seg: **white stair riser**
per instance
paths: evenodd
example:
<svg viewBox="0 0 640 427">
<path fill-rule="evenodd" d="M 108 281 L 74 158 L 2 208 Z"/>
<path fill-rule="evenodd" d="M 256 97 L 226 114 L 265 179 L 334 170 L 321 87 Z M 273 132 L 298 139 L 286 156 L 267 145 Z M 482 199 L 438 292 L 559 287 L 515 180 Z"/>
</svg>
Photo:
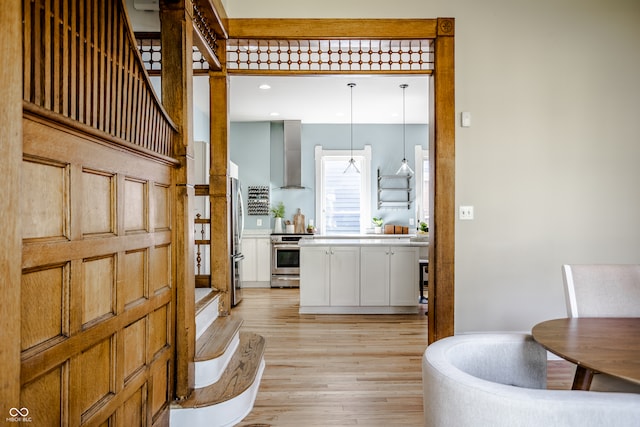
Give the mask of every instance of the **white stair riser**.
<svg viewBox="0 0 640 427">
<path fill-rule="evenodd" d="M 202 310 L 197 314 L 195 324 L 196 322 L 196 340 L 200 337 L 209 326 L 215 321 L 218 316 L 218 299 L 216 298 Z"/>
<path fill-rule="evenodd" d="M 239 334 L 237 331 L 225 352 L 220 357 L 205 361 L 199 361 L 195 363 L 195 388 L 201 388 L 212 384 L 218 381 L 225 370 L 228 364 L 239 345 L 240 341 Z"/>
<path fill-rule="evenodd" d="M 263 358 L 253 384 L 246 391 L 234 398 L 216 405 L 194 408 L 183 409 L 178 407 L 171 408 L 170 419 L 170 423 L 171 427 L 229 427 L 234 425 L 241 421 L 252 410 L 265 366 L 265 362 Z"/>
</svg>

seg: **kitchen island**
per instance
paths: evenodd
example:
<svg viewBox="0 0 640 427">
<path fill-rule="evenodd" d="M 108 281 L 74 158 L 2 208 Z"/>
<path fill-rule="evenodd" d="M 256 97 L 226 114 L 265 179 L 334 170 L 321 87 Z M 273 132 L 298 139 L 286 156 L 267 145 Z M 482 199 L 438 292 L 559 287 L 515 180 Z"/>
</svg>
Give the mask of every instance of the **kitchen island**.
<svg viewBox="0 0 640 427">
<path fill-rule="evenodd" d="M 419 293 L 418 280 L 419 273 L 418 258 L 427 256 L 428 242 L 423 239 L 399 235 L 387 236 L 368 236 L 303 238 L 299 241 L 300 251 L 300 314 L 381 314 L 414 313 L 418 311 L 418 297 Z"/>
</svg>

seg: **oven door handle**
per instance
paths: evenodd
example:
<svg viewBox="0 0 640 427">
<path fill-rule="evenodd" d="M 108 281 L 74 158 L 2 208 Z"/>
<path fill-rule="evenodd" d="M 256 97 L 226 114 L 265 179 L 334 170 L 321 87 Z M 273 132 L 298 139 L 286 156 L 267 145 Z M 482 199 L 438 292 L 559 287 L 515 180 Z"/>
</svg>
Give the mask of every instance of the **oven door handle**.
<svg viewBox="0 0 640 427">
<path fill-rule="evenodd" d="M 277 249 L 299 249 L 299 246 L 296 244 L 274 244 L 274 248 Z"/>
</svg>

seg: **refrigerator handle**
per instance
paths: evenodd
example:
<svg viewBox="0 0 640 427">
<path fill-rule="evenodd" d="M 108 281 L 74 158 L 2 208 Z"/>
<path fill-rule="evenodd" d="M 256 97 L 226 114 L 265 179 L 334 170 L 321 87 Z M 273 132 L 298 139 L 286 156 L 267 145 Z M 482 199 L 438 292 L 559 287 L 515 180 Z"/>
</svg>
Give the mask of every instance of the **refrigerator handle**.
<svg viewBox="0 0 640 427">
<path fill-rule="evenodd" d="M 240 186 L 238 186 L 237 190 L 237 194 L 239 202 L 239 211 L 241 220 L 239 226 L 239 239 L 242 240 L 243 236 L 245 223 L 244 225 L 245 218 L 244 205 L 244 203 L 243 198 Z"/>
</svg>

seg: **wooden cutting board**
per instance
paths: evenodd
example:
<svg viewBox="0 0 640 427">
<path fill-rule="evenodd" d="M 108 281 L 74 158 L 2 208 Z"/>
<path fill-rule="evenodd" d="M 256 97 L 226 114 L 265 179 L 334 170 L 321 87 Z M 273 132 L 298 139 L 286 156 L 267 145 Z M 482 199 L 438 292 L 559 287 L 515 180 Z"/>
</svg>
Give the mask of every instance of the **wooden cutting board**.
<svg viewBox="0 0 640 427">
<path fill-rule="evenodd" d="M 305 233 L 305 216 L 302 214 L 300 209 L 298 207 L 297 212 L 294 216 L 293 220 L 294 228 L 294 233 Z"/>
</svg>

